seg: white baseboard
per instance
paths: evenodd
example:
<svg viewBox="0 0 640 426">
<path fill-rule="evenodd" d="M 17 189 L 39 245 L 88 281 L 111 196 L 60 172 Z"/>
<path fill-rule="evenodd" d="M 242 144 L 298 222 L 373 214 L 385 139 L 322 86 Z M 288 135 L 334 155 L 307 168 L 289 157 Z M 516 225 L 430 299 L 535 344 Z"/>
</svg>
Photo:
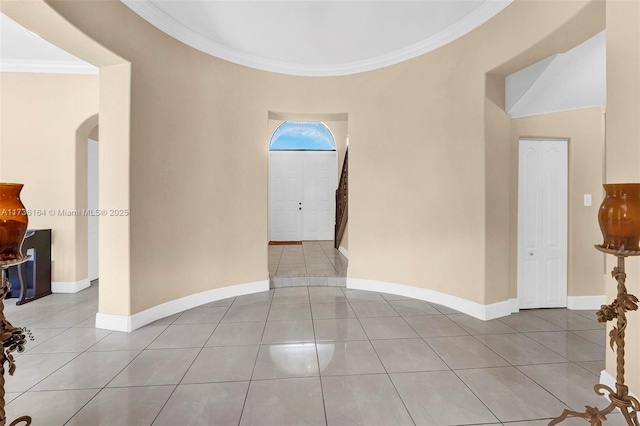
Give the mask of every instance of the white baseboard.
<svg viewBox="0 0 640 426">
<path fill-rule="evenodd" d="M 348 250 L 342 246 L 339 246 L 338 251 L 342 254 L 348 259 Z"/>
<path fill-rule="evenodd" d="M 97 313 L 96 318 L 96 328 L 125 332 L 130 332 L 162 318 L 208 303 L 232 297 L 261 292 L 269 290 L 269 280 L 260 281 L 230 286 L 206 291 L 176 299 L 131 315 L 118 315 L 102 313 Z"/>
<path fill-rule="evenodd" d="M 509 305 L 510 303 L 511 313 L 515 313 L 519 312 L 519 301 L 516 297 L 515 299 L 511 298 L 512 299 L 508 299 Z"/>
<path fill-rule="evenodd" d="M 79 281 L 73 282 L 51 282 L 51 289 L 53 293 L 76 293 L 86 288 L 90 287 L 91 282 L 88 277 L 84 279 Z"/>
<path fill-rule="evenodd" d="M 606 304 L 606 297 L 603 295 L 599 295 L 595 296 L 567 296 L 567 308 L 573 310 L 595 310 L 600 309 L 601 305 Z"/>
<path fill-rule="evenodd" d="M 103 313 L 98 312 L 96 315 L 95 328 L 102 329 L 124 332 L 130 332 L 134 330 L 132 327 L 132 316 L 120 315 L 109 314 Z"/>
<path fill-rule="evenodd" d="M 613 390 L 616 391 L 615 381 L 616 383 L 616 381 L 614 377 L 605 370 L 602 370 L 600 374 L 600 378 L 599 383 L 605 385 L 609 387 Z M 630 391 L 629 395 L 637 399 L 639 398 L 634 393 Z"/>
<path fill-rule="evenodd" d="M 455 296 L 428 289 L 421 288 L 400 284 L 384 282 L 373 280 L 366 280 L 347 277 L 347 288 L 380 292 L 404 296 L 435 303 L 454 309 L 458 311 L 482 320 L 488 320 L 510 315 L 512 312 L 512 304 L 511 300 L 484 305 Z"/>
</svg>

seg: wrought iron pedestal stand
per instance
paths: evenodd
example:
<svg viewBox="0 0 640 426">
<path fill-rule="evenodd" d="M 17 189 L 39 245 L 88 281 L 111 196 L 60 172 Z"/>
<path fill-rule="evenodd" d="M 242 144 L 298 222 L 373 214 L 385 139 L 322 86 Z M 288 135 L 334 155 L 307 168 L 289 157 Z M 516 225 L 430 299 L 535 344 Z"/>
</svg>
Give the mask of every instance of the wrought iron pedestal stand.
<svg viewBox="0 0 640 426">
<path fill-rule="evenodd" d="M 8 371 L 10 375 L 14 374 L 16 367 L 13 355 L 10 353 L 14 351 L 24 352 L 27 336 L 33 340 L 30 332 L 24 328 L 14 327 L 6 318 L 4 314 L 4 300 L 10 289 L 10 284 L 6 277 L 6 269 L 11 266 L 17 265 L 26 262 L 30 256 L 26 256 L 15 260 L 0 261 L 0 266 L 2 269 L 2 278 L 0 290 L 0 343 L 2 346 L 0 356 L 0 426 L 5 426 L 7 422 L 5 410 L 5 381 L 4 377 L 5 369 L 5 363 L 8 363 Z M 21 416 L 9 424 L 9 426 L 15 426 L 24 422 L 24 426 L 29 426 L 32 421 L 31 416 Z"/>
<path fill-rule="evenodd" d="M 625 282 L 626 278 L 625 267 L 625 258 L 629 256 L 640 256 L 640 251 L 612 250 L 596 244 L 595 248 L 602 252 L 615 255 L 617 259 L 617 265 L 612 272 L 612 276 L 617 282 L 617 298 L 609 305 L 602 305 L 600 310 L 596 312 L 598 322 L 606 322 L 617 318 L 617 325 L 609 332 L 611 350 L 616 344 L 616 355 L 617 371 L 615 391 L 604 384 L 595 384 L 594 391 L 603 397 L 607 391 L 610 403 L 607 407 L 601 410 L 596 407 L 586 406 L 586 412 L 566 410 L 558 417 L 550 422 L 549 426 L 555 425 L 570 417 L 583 418 L 593 426 L 601 426 L 603 421 L 607 420 L 606 415 L 619 408 L 629 426 L 640 426 L 637 414 L 640 409 L 640 405 L 637 399 L 629 395 L 629 390 L 625 383 L 625 331 L 627 326 L 626 311 L 638 310 L 638 298 L 627 293 Z"/>
</svg>

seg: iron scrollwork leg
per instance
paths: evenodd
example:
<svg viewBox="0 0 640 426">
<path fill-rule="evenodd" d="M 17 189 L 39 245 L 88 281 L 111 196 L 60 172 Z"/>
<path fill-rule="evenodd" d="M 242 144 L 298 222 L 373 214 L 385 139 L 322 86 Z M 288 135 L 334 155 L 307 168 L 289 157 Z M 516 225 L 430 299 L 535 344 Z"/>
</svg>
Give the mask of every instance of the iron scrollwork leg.
<svg viewBox="0 0 640 426">
<path fill-rule="evenodd" d="M 5 426 L 7 423 L 5 408 L 5 381 L 4 377 L 5 369 L 5 363 L 8 363 L 8 374 L 13 375 L 16 368 L 14 358 L 11 352 L 15 351 L 20 352 L 24 351 L 27 338 L 33 340 L 31 333 L 26 329 L 12 326 L 4 315 L 4 300 L 10 289 L 10 284 L 6 278 L 6 268 L 3 264 L 2 271 L 2 278 L 0 290 L 0 343 L 2 346 L 0 354 L 0 426 Z M 22 423 L 26 426 L 30 425 L 32 421 L 31 416 L 21 416 L 9 424 L 9 426 L 17 426 Z"/>
<path fill-rule="evenodd" d="M 562 414 L 550 422 L 549 426 L 555 425 L 570 417 L 583 418 L 593 426 L 601 426 L 607 419 L 606 415 L 619 408 L 628 426 L 640 426 L 637 414 L 640 410 L 640 405 L 637 399 L 629 395 L 628 387 L 624 384 L 625 364 L 625 331 L 627 326 L 626 311 L 638 310 L 638 297 L 628 294 L 626 289 L 625 256 L 617 254 L 617 266 L 613 269 L 612 276 L 617 282 L 617 298 L 609 305 L 603 305 L 596 313 L 599 322 L 605 322 L 617 319 L 616 325 L 609 334 L 611 350 L 615 345 L 617 366 L 616 387 L 615 391 L 606 385 L 596 384 L 593 389 L 598 395 L 604 396 L 607 391 L 610 404 L 602 410 L 595 407 L 585 406 L 585 412 L 579 412 L 565 409 Z"/>
</svg>

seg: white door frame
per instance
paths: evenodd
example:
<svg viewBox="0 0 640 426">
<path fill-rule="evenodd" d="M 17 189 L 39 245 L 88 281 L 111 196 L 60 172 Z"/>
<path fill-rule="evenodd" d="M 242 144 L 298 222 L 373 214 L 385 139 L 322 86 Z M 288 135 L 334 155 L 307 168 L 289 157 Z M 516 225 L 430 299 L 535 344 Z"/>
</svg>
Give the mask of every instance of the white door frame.
<svg viewBox="0 0 640 426">
<path fill-rule="evenodd" d="M 318 239 L 322 240 L 326 239 L 330 240 L 334 238 L 335 206 L 335 191 L 337 187 L 338 175 L 338 156 L 336 150 L 316 151 L 276 151 L 269 151 L 268 207 L 268 236 L 270 241 L 277 241 L 279 238 L 273 235 L 275 215 L 273 214 L 275 200 L 273 199 L 275 184 L 275 176 L 272 172 L 272 163 L 273 157 L 280 158 L 289 158 L 294 161 L 299 162 L 300 170 L 299 181 L 297 184 L 300 195 L 299 213 L 300 227 L 300 237 L 296 240 L 311 240 Z M 305 210 L 306 206 L 311 207 L 309 190 L 310 180 L 308 174 L 310 167 L 308 167 L 309 161 L 315 158 L 321 157 L 332 156 L 332 169 L 329 175 L 329 182 L 321 185 L 316 182 L 315 190 L 317 191 L 319 186 L 324 186 L 323 190 L 326 191 L 327 200 L 331 205 L 330 219 L 324 221 L 330 220 L 330 229 L 323 232 L 313 232 L 305 227 L 305 219 L 309 223 L 309 210 Z M 298 208 L 298 205 L 289 207 L 292 209 Z"/>
<path fill-rule="evenodd" d="M 568 139 L 544 139 L 520 138 L 518 146 L 518 223 L 517 246 L 517 287 L 518 303 L 520 308 L 567 307 L 568 223 Z M 543 159 L 532 157 L 533 166 L 527 167 L 525 152 L 535 153 L 535 149 L 542 149 Z M 532 190 L 538 193 L 535 199 L 527 198 L 526 185 L 539 185 Z M 534 211 L 533 222 L 527 220 L 527 215 Z M 554 160 L 560 160 L 555 165 L 549 163 Z M 548 281 L 538 275 L 548 276 Z M 546 287 L 539 284 L 547 282 Z M 537 279 L 531 277 L 538 274 Z"/>
</svg>

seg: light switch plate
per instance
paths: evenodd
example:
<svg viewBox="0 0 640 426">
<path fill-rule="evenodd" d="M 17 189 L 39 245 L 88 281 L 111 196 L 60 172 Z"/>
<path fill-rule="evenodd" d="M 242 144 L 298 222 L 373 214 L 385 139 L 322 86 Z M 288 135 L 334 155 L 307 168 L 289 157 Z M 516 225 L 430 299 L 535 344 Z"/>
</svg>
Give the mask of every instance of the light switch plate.
<svg viewBox="0 0 640 426">
<path fill-rule="evenodd" d="M 592 206 L 592 198 L 591 194 L 584 194 L 584 206 Z"/>
</svg>

